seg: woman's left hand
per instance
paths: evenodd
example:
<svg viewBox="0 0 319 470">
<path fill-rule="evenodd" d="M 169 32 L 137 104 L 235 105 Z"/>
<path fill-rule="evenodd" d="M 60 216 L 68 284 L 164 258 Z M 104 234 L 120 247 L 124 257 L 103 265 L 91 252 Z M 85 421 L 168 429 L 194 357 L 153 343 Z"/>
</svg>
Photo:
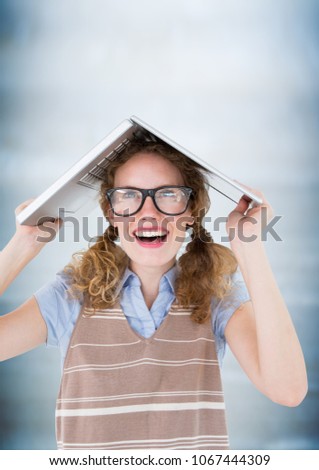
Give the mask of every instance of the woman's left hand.
<svg viewBox="0 0 319 470">
<path fill-rule="evenodd" d="M 240 184 L 245 188 L 249 190 L 261 198 L 263 203 L 260 205 L 249 208 L 250 204 L 246 196 L 243 196 L 233 211 L 229 214 L 226 226 L 227 231 L 230 242 L 236 244 L 247 243 L 259 240 L 259 241 L 263 240 L 263 231 L 273 217 L 273 212 L 272 208 L 261 192 L 257 190 L 244 185 Z"/>
</svg>

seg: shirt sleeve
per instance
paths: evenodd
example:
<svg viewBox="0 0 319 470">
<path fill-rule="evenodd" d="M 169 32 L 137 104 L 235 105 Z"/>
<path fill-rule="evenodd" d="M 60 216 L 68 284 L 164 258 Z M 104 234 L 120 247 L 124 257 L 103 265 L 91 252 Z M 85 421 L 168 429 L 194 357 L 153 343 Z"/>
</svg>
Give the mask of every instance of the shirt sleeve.
<svg viewBox="0 0 319 470">
<path fill-rule="evenodd" d="M 211 306 L 212 314 L 212 326 L 217 345 L 217 352 L 221 360 L 224 355 L 226 346 L 225 331 L 226 326 L 229 320 L 240 305 L 250 300 L 249 294 L 241 273 L 239 269 L 231 276 L 232 287 L 229 294 L 221 300 L 213 299 Z"/>
<path fill-rule="evenodd" d="M 238 269 L 232 276 L 232 287 L 230 292 L 225 298 L 221 300 L 217 303 L 213 301 L 213 330 L 215 335 L 222 339 L 225 339 L 224 332 L 227 324 L 229 320 L 233 314 L 238 308 L 242 303 L 247 302 L 250 298 L 249 294 L 241 274 Z"/>
<path fill-rule="evenodd" d="M 34 296 L 39 306 L 42 315 L 46 323 L 48 332 L 46 345 L 49 347 L 60 347 L 62 338 L 72 331 L 82 305 L 82 301 L 83 300 L 71 297 L 67 291 L 69 287 L 69 279 L 65 273 L 59 272 L 56 276 L 55 280 L 47 283 L 41 288 L 35 292 Z"/>
</svg>

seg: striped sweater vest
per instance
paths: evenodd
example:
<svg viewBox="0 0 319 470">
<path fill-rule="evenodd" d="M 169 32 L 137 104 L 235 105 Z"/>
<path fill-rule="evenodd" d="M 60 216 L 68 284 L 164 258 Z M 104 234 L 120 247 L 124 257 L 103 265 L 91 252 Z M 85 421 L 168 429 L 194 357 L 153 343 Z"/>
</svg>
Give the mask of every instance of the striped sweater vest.
<svg viewBox="0 0 319 470">
<path fill-rule="evenodd" d="M 85 308 L 80 314 L 72 335 L 65 362 L 56 411 L 56 428 L 58 449 L 227 449 L 228 445 L 224 400 L 214 338 L 210 322 L 199 324 L 191 320 L 191 309 L 173 306 L 159 328 L 151 338 L 145 339 L 131 328 L 121 308 L 115 308 L 95 311 Z"/>
</svg>

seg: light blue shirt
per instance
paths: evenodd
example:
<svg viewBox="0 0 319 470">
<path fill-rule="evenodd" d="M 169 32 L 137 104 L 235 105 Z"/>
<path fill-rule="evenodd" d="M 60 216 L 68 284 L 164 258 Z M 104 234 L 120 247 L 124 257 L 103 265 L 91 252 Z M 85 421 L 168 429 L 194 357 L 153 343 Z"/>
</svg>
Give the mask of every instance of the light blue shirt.
<svg viewBox="0 0 319 470">
<path fill-rule="evenodd" d="M 127 268 L 117 288 L 120 293 L 120 305 L 130 325 L 137 333 L 146 338 L 151 337 L 167 315 L 175 298 L 174 286 L 179 266 L 175 265 L 161 277 L 158 295 L 149 311 L 146 305 L 141 289 L 141 283 L 137 275 Z M 56 276 L 55 280 L 46 284 L 34 294 L 47 327 L 47 347 L 60 347 L 62 364 L 65 358 L 72 332 L 82 306 L 82 300 L 73 298 L 68 293 L 68 277 L 61 271 Z M 232 277 L 232 288 L 230 294 L 222 300 L 212 299 L 211 306 L 211 316 L 212 328 L 215 336 L 218 359 L 221 365 L 225 352 L 226 342 L 224 334 L 225 328 L 231 316 L 241 304 L 249 300 L 249 295 L 239 270 Z"/>
</svg>

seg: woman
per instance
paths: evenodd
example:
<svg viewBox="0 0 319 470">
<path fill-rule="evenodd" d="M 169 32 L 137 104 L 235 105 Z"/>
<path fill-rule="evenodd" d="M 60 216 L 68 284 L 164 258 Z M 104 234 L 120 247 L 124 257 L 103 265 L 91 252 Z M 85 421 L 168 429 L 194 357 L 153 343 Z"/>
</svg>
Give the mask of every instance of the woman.
<svg viewBox="0 0 319 470">
<path fill-rule="evenodd" d="M 203 224 L 209 203 L 205 176 L 196 163 L 164 144 L 137 142 L 126 149 L 110 166 L 101 187 L 101 207 L 110 224 L 102 237 L 86 252 L 78 254 L 55 281 L 45 286 L 23 305 L 0 319 L 0 355 L 3 360 L 45 343 L 61 347 L 63 374 L 57 405 L 57 439 L 59 448 L 127 449 L 150 448 L 183 449 L 226 449 L 228 444 L 223 395 L 219 371 L 226 340 L 243 369 L 256 387 L 273 401 L 288 406 L 296 406 L 303 400 L 307 389 L 307 379 L 302 351 L 287 309 L 274 279 L 261 240 L 261 209 L 266 209 L 269 220 L 273 214 L 271 208 L 262 195 L 264 205 L 250 209 L 244 198 L 229 215 L 227 224 L 232 250 L 214 243 Z M 15 236 L 1 254 L 1 291 L 5 289 L 19 272 L 44 246 L 37 240 L 42 228 L 18 226 Z M 177 259 L 177 255 L 189 231 L 192 235 L 184 254 Z M 247 290 L 239 274 L 238 265 L 246 283 Z M 244 228 L 244 238 L 238 227 Z"/>
</svg>

